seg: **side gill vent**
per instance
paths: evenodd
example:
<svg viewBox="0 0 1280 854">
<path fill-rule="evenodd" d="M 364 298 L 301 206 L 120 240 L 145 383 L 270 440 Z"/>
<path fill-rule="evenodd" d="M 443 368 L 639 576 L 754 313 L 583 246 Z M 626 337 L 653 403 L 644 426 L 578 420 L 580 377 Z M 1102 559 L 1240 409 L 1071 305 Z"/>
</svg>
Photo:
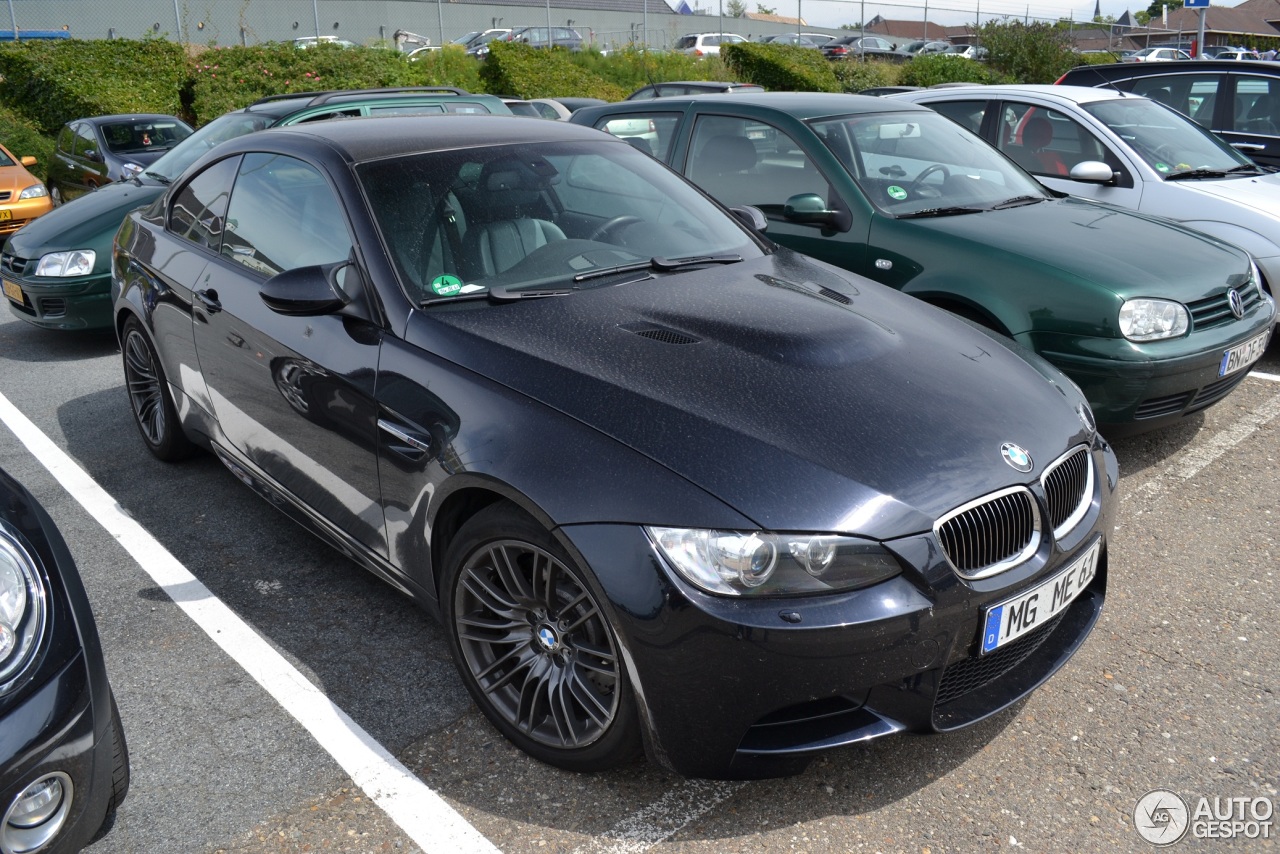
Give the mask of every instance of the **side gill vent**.
<svg viewBox="0 0 1280 854">
<path fill-rule="evenodd" d="M 666 327 L 649 324 L 627 324 L 619 327 L 625 330 L 646 338 L 665 344 L 686 345 L 699 343 L 700 339 L 682 332 Z"/>
<path fill-rule="evenodd" d="M 820 288 L 821 295 L 833 301 L 846 305 L 852 304 L 852 299 L 845 295 L 825 287 Z"/>
</svg>

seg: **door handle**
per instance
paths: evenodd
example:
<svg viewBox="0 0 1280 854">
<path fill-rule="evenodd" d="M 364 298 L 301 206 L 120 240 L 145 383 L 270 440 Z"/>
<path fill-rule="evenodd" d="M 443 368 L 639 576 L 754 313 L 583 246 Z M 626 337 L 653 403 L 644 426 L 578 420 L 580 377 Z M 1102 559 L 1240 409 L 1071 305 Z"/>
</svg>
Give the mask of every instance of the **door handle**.
<svg viewBox="0 0 1280 854">
<path fill-rule="evenodd" d="M 202 289 L 194 292 L 194 295 L 210 313 L 216 313 L 221 311 L 222 307 L 215 289 Z"/>
<path fill-rule="evenodd" d="M 431 452 L 431 442 L 430 437 L 412 433 L 385 419 L 379 418 L 377 427 L 400 441 L 389 444 L 390 449 L 411 460 L 421 460 Z"/>
<path fill-rule="evenodd" d="M 1230 143 L 1233 148 L 1243 151 L 1261 151 L 1265 150 L 1266 146 L 1262 144 L 1258 144 L 1239 142 Z"/>
</svg>

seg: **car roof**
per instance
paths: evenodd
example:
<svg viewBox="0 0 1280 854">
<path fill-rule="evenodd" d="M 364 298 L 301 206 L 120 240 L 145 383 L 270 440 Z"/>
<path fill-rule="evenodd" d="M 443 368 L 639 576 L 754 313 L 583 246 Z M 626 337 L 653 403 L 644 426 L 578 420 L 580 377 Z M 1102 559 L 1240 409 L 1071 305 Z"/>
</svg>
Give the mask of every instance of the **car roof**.
<svg viewBox="0 0 1280 854">
<path fill-rule="evenodd" d="M 355 105 L 414 99 L 445 99 L 455 97 L 486 101 L 497 100 L 495 96 L 471 93 L 454 87 L 411 86 L 353 90 L 329 90 L 266 96 L 243 108 L 243 112 L 266 114 L 278 118 L 283 118 L 313 107 L 346 104 Z"/>
<path fill-rule="evenodd" d="M 486 147 L 498 145 L 568 140 L 626 143 L 594 129 L 557 121 L 530 121 L 528 117 L 512 116 L 485 116 L 444 114 L 437 116 L 388 116 L 351 118 L 338 121 L 309 123 L 269 129 L 230 140 L 224 145 L 252 150 L 274 141 L 283 148 L 290 145 L 286 138 L 326 141 L 326 147 L 339 150 L 352 162 L 361 162 L 412 152 L 427 152 Z"/>
<path fill-rule="evenodd" d="M 167 114 L 139 113 L 137 114 L 118 114 L 102 115 L 78 119 L 74 121 L 84 121 L 94 124 L 103 124 L 134 121 L 149 121 L 174 120 L 178 117 Z"/>
<path fill-rule="evenodd" d="M 1245 68 L 1251 72 L 1280 77 L 1280 65 L 1273 61 L 1259 60 L 1223 60 L 1212 58 L 1207 59 L 1175 60 L 1153 64 L 1137 63 L 1117 63 L 1097 65 L 1083 65 L 1072 68 L 1063 76 L 1074 79 L 1088 79 L 1090 75 L 1095 75 L 1101 80 L 1191 71 L 1200 72 L 1218 70 L 1239 73 Z"/>
<path fill-rule="evenodd" d="M 747 90 L 729 94 L 679 95 L 650 100 L 626 102 L 624 109 L 670 110 L 673 105 L 681 102 L 720 103 L 737 107 L 748 105 L 762 107 L 785 113 L 802 120 L 813 118 L 863 113 L 900 111 L 904 109 L 928 109 L 903 102 L 889 103 L 884 99 L 871 96 L 833 93 L 787 92 L 761 92 Z"/>
<path fill-rule="evenodd" d="M 944 87 L 948 96 L 960 96 L 972 91 L 979 91 L 986 97 L 1016 98 L 1021 95 L 1033 95 L 1057 100 L 1064 103 L 1089 103 L 1106 100 L 1129 99 L 1135 98 L 1147 100 L 1141 96 L 1105 88 L 1071 85 L 1025 84 L 989 85 L 976 84 L 968 87 Z M 935 93 L 937 89 L 930 88 L 921 92 L 907 93 L 906 97 L 900 99 L 896 93 L 887 97 L 894 100 L 916 100 L 914 96 Z"/>
</svg>

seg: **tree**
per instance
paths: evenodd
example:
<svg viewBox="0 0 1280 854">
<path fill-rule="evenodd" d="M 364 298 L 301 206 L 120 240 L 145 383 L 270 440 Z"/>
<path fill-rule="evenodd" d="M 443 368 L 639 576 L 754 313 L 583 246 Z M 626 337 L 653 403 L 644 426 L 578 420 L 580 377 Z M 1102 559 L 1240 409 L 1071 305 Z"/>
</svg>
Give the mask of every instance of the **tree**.
<svg viewBox="0 0 1280 854">
<path fill-rule="evenodd" d="M 1183 0 L 1153 0 L 1146 11 L 1152 18 L 1160 18 L 1163 14 L 1162 7 L 1167 6 L 1171 10 L 1182 8 L 1184 4 Z"/>
<path fill-rule="evenodd" d="M 757 13 L 765 15 L 776 15 L 776 9 L 774 8 L 767 7 L 762 4 L 758 4 L 756 9 Z"/>
<path fill-rule="evenodd" d="M 1007 19 L 1003 22 L 986 24 L 978 29 L 979 43 L 989 50 L 988 66 L 1008 77 L 1021 83 L 1050 84 L 1078 62 L 1071 50 L 1070 35 L 1068 31 L 1046 23 L 1027 24 Z"/>
<path fill-rule="evenodd" d="M 837 29 L 849 31 L 861 31 L 863 26 L 861 22 L 856 22 L 851 24 L 841 24 Z"/>
<path fill-rule="evenodd" d="M 725 5 L 725 9 L 731 17 L 742 17 L 747 11 L 746 3 L 742 0 L 728 0 Z"/>
<path fill-rule="evenodd" d="M 1136 23 L 1141 26 L 1147 26 L 1150 22 L 1152 17 L 1150 13 L 1145 10 L 1142 10 L 1135 13 L 1133 17 Z"/>
</svg>

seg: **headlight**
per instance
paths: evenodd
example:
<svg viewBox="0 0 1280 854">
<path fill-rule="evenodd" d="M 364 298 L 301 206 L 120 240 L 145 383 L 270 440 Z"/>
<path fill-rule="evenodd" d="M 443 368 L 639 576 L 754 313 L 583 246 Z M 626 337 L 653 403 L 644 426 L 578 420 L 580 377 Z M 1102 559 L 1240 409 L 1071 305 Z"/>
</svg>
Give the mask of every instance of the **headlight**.
<svg viewBox="0 0 1280 854">
<path fill-rule="evenodd" d="M 650 527 L 645 529 L 662 556 L 689 582 L 707 592 L 732 596 L 787 596 L 824 593 L 861 588 L 883 581 L 899 574 L 902 570 L 896 559 L 877 543 L 853 537 L 821 534 L 786 534 Z"/>
<path fill-rule="evenodd" d="M 0 530 L 0 694 L 6 689 L 9 682 L 22 671 L 34 655 L 43 630 L 45 615 L 44 587 L 41 583 L 33 560 L 19 543 Z"/>
<path fill-rule="evenodd" d="M 1121 308 L 1119 315 L 1119 326 L 1122 333 L 1127 339 L 1135 341 L 1147 341 L 1178 337 L 1189 329 L 1189 316 L 1185 307 L 1180 303 L 1158 299 L 1135 299 L 1126 301 Z"/>
<path fill-rule="evenodd" d="M 69 277 L 87 275 L 92 272 L 96 259 L 96 252 L 92 250 L 72 250 L 74 251 L 49 253 L 40 258 L 35 274 L 37 276 L 60 277 Z"/>
<path fill-rule="evenodd" d="M 28 187 L 21 191 L 19 195 L 19 200 L 47 197 L 48 193 L 44 184 L 37 184 Z"/>
</svg>

